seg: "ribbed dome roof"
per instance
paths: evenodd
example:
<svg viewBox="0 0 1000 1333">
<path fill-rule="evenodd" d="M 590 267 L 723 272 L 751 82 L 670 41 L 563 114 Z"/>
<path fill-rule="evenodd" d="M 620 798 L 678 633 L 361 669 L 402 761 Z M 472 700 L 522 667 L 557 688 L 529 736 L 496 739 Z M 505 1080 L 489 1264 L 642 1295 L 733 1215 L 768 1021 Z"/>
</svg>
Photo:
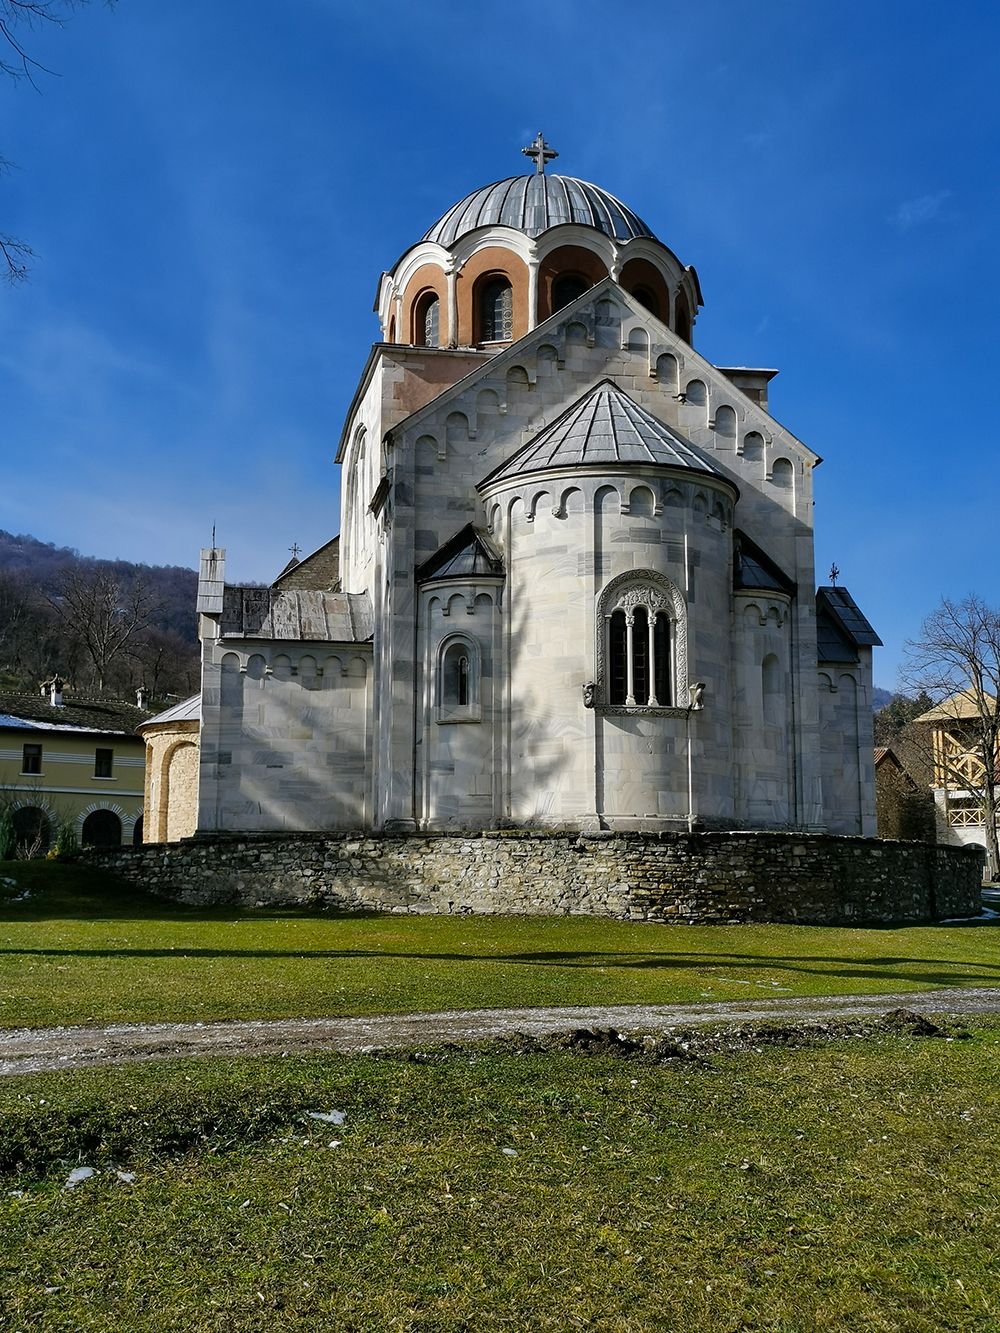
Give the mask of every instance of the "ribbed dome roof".
<svg viewBox="0 0 1000 1333">
<path fill-rule="evenodd" d="M 588 182 L 567 176 L 536 173 L 530 175 L 511 177 L 475 190 L 450 208 L 422 238 L 449 247 L 465 234 L 481 227 L 492 225 L 508 226 L 535 238 L 550 228 L 568 223 L 576 223 L 595 228 L 618 240 L 628 240 L 638 237 L 653 237 L 652 231 L 635 213 L 608 192 Z"/>
<path fill-rule="evenodd" d="M 705 456 L 679 434 L 643 408 L 613 382 L 604 381 L 593 388 L 532 440 L 485 479 L 481 486 L 554 468 L 576 468 L 596 466 L 615 468 L 623 464 L 656 465 L 689 470 L 720 477 L 721 473 Z"/>
</svg>

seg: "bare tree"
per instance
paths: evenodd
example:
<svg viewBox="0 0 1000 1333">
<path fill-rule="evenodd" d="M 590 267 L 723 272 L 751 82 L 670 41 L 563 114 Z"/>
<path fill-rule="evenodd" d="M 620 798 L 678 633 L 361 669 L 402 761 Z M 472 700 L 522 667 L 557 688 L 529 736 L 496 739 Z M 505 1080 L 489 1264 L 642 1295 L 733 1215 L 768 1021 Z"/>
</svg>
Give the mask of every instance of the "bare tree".
<svg viewBox="0 0 1000 1333">
<path fill-rule="evenodd" d="M 0 74 L 16 81 L 25 80 L 35 86 L 35 74 L 52 72 L 29 54 L 27 43 L 31 31 L 47 24 L 63 27 L 70 11 L 89 0 L 0 0 Z M 7 280 L 14 283 L 25 278 L 34 253 L 27 243 L 0 230 L 0 255 Z M 11 164 L 0 155 L 0 176 L 8 171 Z M 116 0 L 104 0 L 110 6 Z"/>
<path fill-rule="evenodd" d="M 103 693 L 111 667 L 123 652 L 141 636 L 150 624 L 156 610 L 152 596 L 139 578 L 125 586 L 107 567 L 97 564 L 89 568 L 67 570 L 61 578 L 57 593 L 46 600 L 69 633 L 78 640 L 92 665 L 98 690 Z"/>
<path fill-rule="evenodd" d="M 919 638 L 906 644 L 905 680 L 912 691 L 924 690 L 935 703 L 922 724 L 931 727 L 936 785 L 967 793 L 978 809 L 985 833 L 989 877 L 996 878 L 1000 872 L 1000 851 L 997 834 L 998 768 L 1000 761 L 1000 612 L 974 593 L 958 602 L 947 599 L 924 621 Z"/>
</svg>

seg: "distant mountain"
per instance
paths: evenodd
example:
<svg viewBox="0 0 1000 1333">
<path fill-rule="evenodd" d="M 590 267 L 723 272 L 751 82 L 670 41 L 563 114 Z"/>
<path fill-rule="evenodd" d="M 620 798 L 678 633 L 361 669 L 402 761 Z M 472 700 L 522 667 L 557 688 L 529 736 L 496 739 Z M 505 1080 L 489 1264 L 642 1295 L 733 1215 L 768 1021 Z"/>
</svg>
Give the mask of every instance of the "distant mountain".
<svg viewBox="0 0 1000 1333">
<path fill-rule="evenodd" d="M 896 691 L 889 690 L 875 686 L 872 691 L 872 699 L 873 711 L 877 712 L 888 705 L 896 695 Z"/>
<path fill-rule="evenodd" d="M 36 693 L 40 682 L 55 673 L 65 678 L 71 693 L 129 699 L 141 684 L 158 704 L 171 696 L 192 694 L 198 687 L 200 668 L 196 613 L 197 575 L 194 569 L 100 559 L 23 534 L 0 531 L 0 689 Z M 119 626 L 127 625 L 136 605 L 143 610 L 124 643 L 116 642 Z"/>
</svg>

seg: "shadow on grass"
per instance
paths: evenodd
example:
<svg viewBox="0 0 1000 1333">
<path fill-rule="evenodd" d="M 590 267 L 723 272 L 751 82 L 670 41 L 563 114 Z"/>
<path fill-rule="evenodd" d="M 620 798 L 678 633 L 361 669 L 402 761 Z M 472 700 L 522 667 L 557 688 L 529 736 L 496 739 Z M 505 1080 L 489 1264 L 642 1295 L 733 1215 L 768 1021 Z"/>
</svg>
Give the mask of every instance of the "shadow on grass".
<svg viewBox="0 0 1000 1333">
<path fill-rule="evenodd" d="M 763 971 L 858 980 L 909 982 L 936 987 L 968 985 L 971 974 L 988 985 L 991 974 L 1000 973 L 1000 964 L 975 961 L 964 965 L 958 960 L 888 956 L 855 960 L 833 956 L 769 955 L 755 958 L 740 953 L 678 952 L 667 954 L 648 954 L 577 951 L 535 951 L 520 953 L 408 952 L 372 949 L 234 949 L 179 946 L 175 948 L 0 948 L 0 955 L 57 958 L 207 960 L 397 962 L 493 965 L 536 968 L 645 972 L 695 970 L 702 974 L 732 970 L 742 972 Z"/>
</svg>

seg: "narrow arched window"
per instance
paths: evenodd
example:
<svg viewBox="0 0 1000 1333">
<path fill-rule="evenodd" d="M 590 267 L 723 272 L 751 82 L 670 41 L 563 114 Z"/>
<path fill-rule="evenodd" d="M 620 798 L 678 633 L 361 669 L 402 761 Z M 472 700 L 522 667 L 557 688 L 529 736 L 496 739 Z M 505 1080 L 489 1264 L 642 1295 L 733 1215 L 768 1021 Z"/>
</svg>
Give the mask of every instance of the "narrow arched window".
<svg viewBox="0 0 1000 1333">
<path fill-rule="evenodd" d="M 588 290 L 591 285 L 586 279 L 577 275 L 565 275 L 557 278 L 553 284 L 552 293 L 552 314 L 571 303 Z"/>
<path fill-rule="evenodd" d="M 416 313 L 415 341 L 420 345 L 435 347 L 440 346 L 440 300 L 435 293 L 426 293 L 418 302 Z"/>
<path fill-rule="evenodd" d="M 619 609 L 614 611 L 610 618 L 609 641 L 609 703 L 613 706 L 625 705 L 628 691 L 627 650 L 627 629 L 625 612 Z"/>
<path fill-rule="evenodd" d="M 678 336 L 686 342 L 691 343 L 691 318 L 686 296 L 683 292 L 679 292 L 676 299 L 675 312 L 675 330 Z"/>
<path fill-rule="evenodd" d="M 513 318 L 513 295 L 511 285 L 506 279 L 492 279 L 483 286 L 480 296 L 480 342 L 508 341 L 512 338 Z"/>
<path fill-rule="evenodd" d="M 657 318 L 661 317 L 660 303 L 656 296 L 651 289 L 645 286 L 638 286 L 633 289 L 632 294 L 639 302 Z"/>
<path fill-rule="evenodd" d="M 654 655 L 654 686 L 657 703 L 661 706 L 668 706 L 672 703 L 673 691 L 671 663 L 671 645 L 670 622 L 666 613 L 660 610 L 655 616 L 653 637 Z"/>
<path fill-rule="evenodd" d="M 481 720 L 480 676 L 482 671 L 480 650 L 474 641 L 464 638 L 448 640 L 440 651 L 437 693 L 437 722 L 473 722 Z"/>
<path fill-rule="evenodd" d="M 637 706 L 645 706 L 649 704 L 650 660 L 649 616 L 645 607 L 637 606 L 633 614 L 633 650 L 632 695 Z"/>
</svg>

